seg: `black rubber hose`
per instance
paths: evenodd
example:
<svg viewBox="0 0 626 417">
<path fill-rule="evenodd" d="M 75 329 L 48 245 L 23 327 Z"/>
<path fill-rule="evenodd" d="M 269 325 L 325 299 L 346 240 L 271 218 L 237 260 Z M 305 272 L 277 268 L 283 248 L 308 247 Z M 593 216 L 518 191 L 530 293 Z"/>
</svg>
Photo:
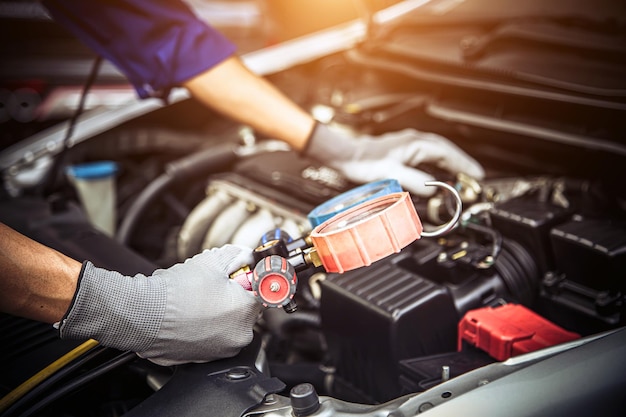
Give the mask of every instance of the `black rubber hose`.
<svg viewBox="0 0 626 417">
<path fill-rule="evenodd" d="M 531 306 L 538 293 L 540 278 L 537 265 L 525 249 L 519 244 L 512 240 L 503 240 L 502 250 L 494 267 L 499 273 L 499 275 L 517 302 L 527 306 Z"/>
<path fill-rule="evenodd" d="M 288 334 L 292 329 L 313 328 L 317 329 L 321 328 L 321 318 L 317 313 L 309 312 L 298 311 L 289 315 L 287 319 L 282 322 L 279 329 L 279 334 L 283 336 Z"/>
<path fill-rule="evenodd" d="M 93 350 L 84 355 L 70 364 L 64 367 L 31 390 L 8 408 L 2 415 L 2 417 L 7 417 L 19 415 L 18 410 L 27 406 L 27 404 L 32 404 L 35 400 L 38 397 L 53 387 L 56 383 L 72 374 L 74 372 L 80 369 L 86 364 L 92 360 L 96 359 L 104 353 L 109 352 L 108 348 L 102 346 L 98 346 Z"/>
<path fill-rule="evenodd" d="M 57 400 L 101 376 L 137 358 L 136 354 L 132 352 L 124 352 L 107 362 L 101 365 L 88 373 L 69 382 L 31 406 L 31 407 L 23 412 L 20 416 L 25 417 L 32 415 L 53 402 Z"/>
<path fill-rule="evenodd" d="M 167 189 L 176 182 L 199 175 L 217 171 L 231 165 L 237 158 L 234 145 L 230 143 L 224 143 L 192 154 L 168 164 L 164 173 L 151 182 L 132 203 L 123 219 L 117 232 L 117 240 L 123 244 L 127 244 L 138 222 L 148 207 Z"/>
</svg>

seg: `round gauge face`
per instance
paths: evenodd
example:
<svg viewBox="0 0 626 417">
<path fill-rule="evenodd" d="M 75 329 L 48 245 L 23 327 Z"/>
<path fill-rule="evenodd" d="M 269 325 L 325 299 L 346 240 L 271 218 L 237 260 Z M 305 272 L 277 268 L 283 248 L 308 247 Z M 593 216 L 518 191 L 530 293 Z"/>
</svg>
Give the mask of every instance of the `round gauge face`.
<svg viewBox="0 0 626 417">
<path fill-rule="evenodd" d="M 362 193 L 347 193 L 344 198 L 338 199 L 337 201 L 333 200 L 329 201 L 329 205 L 320 210 L 321 214 L 337 213 L 355 205 L 381 195 L 381 191 L 384 191 L 390 187 L 385 183 L 378 183 L 372 187 L 364 189 Z"/>
<path fill-rule="evenodd" d="M 325 233 L 331 233 L 340 231 L 350 227 L 360 222 L 364 222 L 376 216 L 381 212 L 385 210 L 397 202 L 398 199 L 393 197 L 382 200 L 377 200 L 376 204 L 372 204 L 368 201 L 365 202 L 351 210 L 340 213 L 330 219 L 320 228 L 320 232 Z"/>
<path fill-rule="evenodd" d="M 402 191 L 400 184 L 395 179 L 387 179 L 362 185 L 339 195 L 329 200 L 315 208 L 308 214 L 308 218 L 312 226 L 315 227 L 334 216 L 359 204 L 378 197 Z"/>
</svg>

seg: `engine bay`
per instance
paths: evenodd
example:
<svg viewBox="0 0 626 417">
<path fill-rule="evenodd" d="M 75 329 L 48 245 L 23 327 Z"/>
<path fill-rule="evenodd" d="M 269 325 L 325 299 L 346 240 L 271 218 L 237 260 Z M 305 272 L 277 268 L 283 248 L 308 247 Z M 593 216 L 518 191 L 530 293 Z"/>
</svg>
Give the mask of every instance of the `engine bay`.
<svg viewBox="0 0 626 417">
<path fill-rule="evenodd" d="M 459 36 L 452 30 L 432 35 L 441 45 L 422 45 L 421 56 L 413 56 L 415 35 L 413 27 L 402 24 L 351 50 L 297 66 L 267 77 L 285 93 L 319 118 L 353 133 L 376 135 L 408 128 L 437 133 L 450 139 L 485 166 L 485 180 L 450 174 L 435 166 L 419 167 L 457 189 L 464 203 L 461 219 L 452 231 L 440 237 L 419 239 L 398 253 L 363 268 L 335 275 L 313 267 L 298 274 L 297 311 L 289 315 L 280 309 L 266 309 L 258 323 L 254 342 L 237 357 L 214 363 L 163 368 L 121 352 L 101 348 L 2 415 L 135 415 L 212 415 L 211 410 L 221 410 L 220 415 L 290 415 L 289 390 L 309 383 L 318 395 L 335 398 L 333 415 L 389 415 L 402 397 L 434 389 L 462 375 L 502 361 L 460 337 L 459 326 L 468 312 L 517 305 L 525 307 L 522 323 L 534 313 L 563 331 L 541 341 L 546 347 L 619 329 L 625 324 L 626 256 L 624 105 L 623 100 L 567 90 L 563 85 L 538 87 L 527 79 L 510 81 L 510 74 L 488 74 L 478 66 L 463 69 L 450 62 L 434 62 L 423 55 L 446 44 L 446 36 Z M 205 249 L 231 243 L 256 247 L 265 233 L 277 229 L 294 238 L 305 237 L 312 229 L 306 215 L 315 207 L 358 186 L 317 161 L 308 160 L 273 140 L 209 112 L 190 98 L 118 124 L 65 151 L 67 165 L 110 159 L 116 163 L 116 234 L 110 237 L 91 226 L 76 192 L 61 171 L 51 171 L 44 185 L 23 188 L 9 171 L 5 172 L 0 220 L 26 235 L 80 260 L 89 259 L 103 267 L 130 274 L 168 267 Z M 2 319 L 3 395 L 75 343 L 58 340 L 50 327 L 5 315 Z M 411 196 L 426 231 L 450 220 L 454 210 L 450 194 L 442 191 L 428 197 Z M 594 80 L 604 79 L 606 90 L 614 86 L 595 66 Z M 244 384 L 227 388 L 225 381 L 233 380 Z M 446 402 L 453 390 L 437 396 Z M 530 53 L 524 59 L 543 59 Z M 69 388 L 85 384 L 80 392 Z"/>
</svg>

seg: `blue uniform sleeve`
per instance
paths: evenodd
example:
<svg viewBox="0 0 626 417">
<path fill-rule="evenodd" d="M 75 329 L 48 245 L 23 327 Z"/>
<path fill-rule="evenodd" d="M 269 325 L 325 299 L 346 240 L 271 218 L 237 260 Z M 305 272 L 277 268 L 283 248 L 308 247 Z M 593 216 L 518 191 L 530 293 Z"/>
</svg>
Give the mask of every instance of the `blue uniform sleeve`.
<svg viewBox="0 0 626 417">
<path fill-rule="evenodd" d="M 96 52 L 113 63 L 127 78 L 134 87 L 140 97 L 163 97 L 174 87 L 216 65 L 235 53 L 236 47 L 216 30 L 197 17 L 187 4 L 176 0 L 44 0 L 42 3 L 57 22 L 66 28 Z"/>
</svg>

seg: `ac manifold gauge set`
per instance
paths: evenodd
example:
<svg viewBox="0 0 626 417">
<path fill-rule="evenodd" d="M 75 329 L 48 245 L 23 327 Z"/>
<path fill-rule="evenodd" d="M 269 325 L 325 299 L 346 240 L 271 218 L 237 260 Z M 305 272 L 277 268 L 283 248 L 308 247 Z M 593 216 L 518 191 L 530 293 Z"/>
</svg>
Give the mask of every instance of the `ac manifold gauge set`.
<svg viewBox="0 0 626 417">
<path fill-rule="evenodd" d="M 328 273 L 341 273 L 366 266 L 395 253 L 422 237 L 437 237 L 453 229 L 461 216 L 462 202 L 458 191 L 447 183 L 436 181 L 426 182 L 425 185 L 446 188 L 455 198 L 455 212 L 450 221 L 432 231 L 424 231 L 415 207 L 408 192 L 404 191 L 396 180 L 388 179 L 362 185 L 339 195 L 314 208 L 307 216 L 313 228 L 308 235 L 293 239 L 280 230 L 271 231 L 264 235 L 259 246 L 253 250 L 255 265 L 247 265 L 231 274 L 231 278 L 253 293 L 265 307 L 283 308 L 288 313 L 298 310 L 294 298 L 297 286 L 297 274 L 309 268 L 322 268 Z"/>
</svg>

